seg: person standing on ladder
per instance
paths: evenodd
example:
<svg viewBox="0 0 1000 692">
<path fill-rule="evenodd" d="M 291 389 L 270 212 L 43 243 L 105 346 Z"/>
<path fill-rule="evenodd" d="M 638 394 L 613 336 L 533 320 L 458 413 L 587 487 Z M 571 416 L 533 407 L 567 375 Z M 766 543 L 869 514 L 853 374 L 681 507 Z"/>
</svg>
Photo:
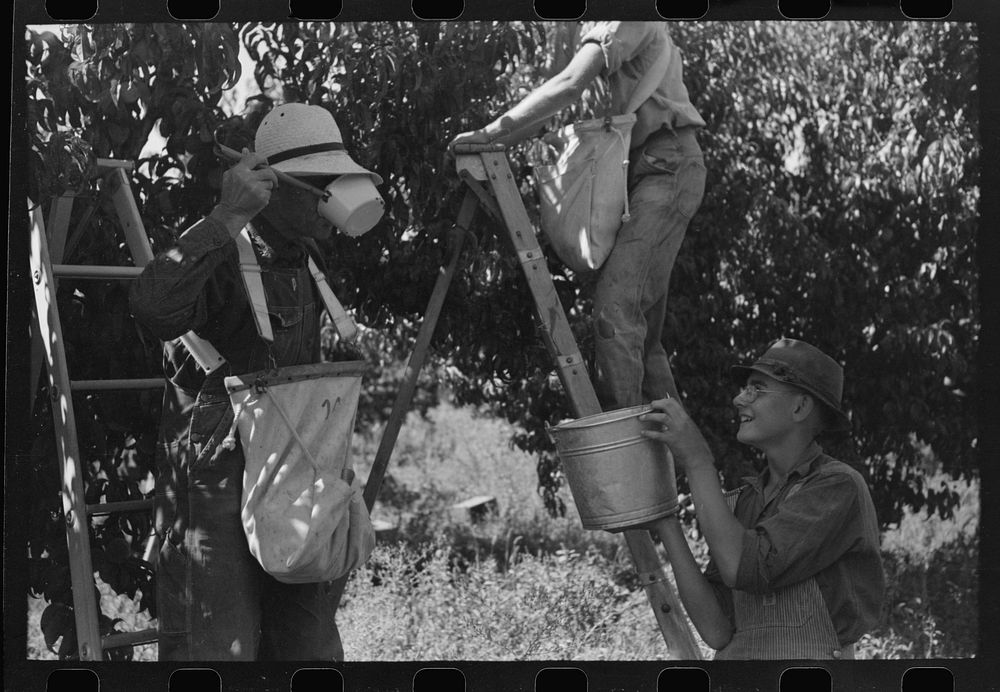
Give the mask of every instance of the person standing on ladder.
<svg viewBox="0 0 1000 692">
<path fill-rule="evenodd" d="M 638 106 L 629 155 L 628 181 L 630 217 L 620 229 L 613 250 L 600 270 L 594 296 L 595 388 L 604 410 L 611 410 L 646 403 L 667 393 L 678 396 L 662 337 L 671 272 L 689 222 L 700 205 L 704 193 L 705 165 L 695 132 L 706 124 L 690 101 L 682 76 L 682 55 L 672 41 L 665 22 L 602 22 L 583 22 L 578 49 L 564 69 L 527 95 L 522 101 L 483 128 L 458 135 L 450 144 L 513 144 L 538 134 L 541 123 L 581 99 L 585 89 L 600 76 L 606 77 L 612 98 L 612 115 L 621 113 L 646 70 L 657 64 L 662 52 L 670 52 L 665 73 L 650 97 Z"/>
<path fill-rule="evenodd" d="M 274 170 L 291 174 L 321 190 L 341 174 L 372 174 L 353 161 L 344 149 L 341 134 L 332 115 L 322 107 L 293 103 L 276 107 L 262 121 L 255 134 L 255 154 L 244 148 L 241 159 L 224 174 L 220 201 L 208 216 L 183 233 L 175 246 L 156 256 L 136 281 L 129 299 L 136 320 L 164 343 L 164 365 L 167 382 L 157 455 L 157 530 L 161 544 L 157 572 L 159 660 L 343 660 L 329 583 L 288 584 L 269 576 L 251 554 L 241 521 L 241 494 L 245 461 L 241 444 L 226 444 L 233 425 L 233 411 L 223 382 L 224 376 L 319 362 L 322 302 L 309 267 L 309 257 L 319 258 L 315 241 L 330 237 L 334 224 L 319 214 L 315 195 L 309 191 L 279 181 Z M 242 276 L 236 238 L 247 228 L 260 271 L 273 343 L 260 337 Z M 179 337 L 190 330 L 209 342 L 226 359 L 226 365 L 205 375 Z M 352 473 L 341 480 L 353 487 L 346 493 L 360 497 L 360 487 Z"/>
</svg>

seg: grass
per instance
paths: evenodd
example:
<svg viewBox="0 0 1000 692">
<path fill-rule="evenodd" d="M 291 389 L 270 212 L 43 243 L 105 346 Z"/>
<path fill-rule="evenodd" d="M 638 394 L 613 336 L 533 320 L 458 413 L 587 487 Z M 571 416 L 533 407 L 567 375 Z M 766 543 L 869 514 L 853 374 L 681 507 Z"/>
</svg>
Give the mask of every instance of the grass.
<svg viewBox="0 0 1000 692">
<path fill-rule="evenodd" d="M 560 491 L 569 509 L 566 518 L 548 517 L 538 496 L 534 458 L 509 447 L 511 427 L 504 422 L 441 403 L 424 418 L 411 414 L 401 431 L 373 517 L 389 526 L 368 563 L 351 576 L 337 617 L 348 660 L 656 660 L 669 655 L 646 598 L 638 584 L 622 537 L 582 530 L 568 490 Z M 951 483 L 963 498 L 953 518 L 945 520 L 912 513 L 883 536 L 883 555 L 889 586 L 882 624 L 858 643 L 862 658 L 966 657 L 976 653 L 978 485 L 939 477 L 932 481 Z M 123 618 L 129 630 L 150 625 L 129 599 L 112 596 L 103 586 L 106 615 Z M 355 439 L 354 460 L 359 475 L 366 478 L 383 430 L 379 428 Z M 37 623 L 45 603 L 30 598 L 29 658 L 56 658 L 46 648 Z M 477 520 L 453 505 L 481 494 L 496 498 L 495 511 Z M 155 645 L 136 648 L 136 660 L 155 660 Z M 692 542 L 696 556 L 705 559 L 704 545 Z M 711 659 L 712 651 L 699 640 L 703 656 Z"/>
</svg>

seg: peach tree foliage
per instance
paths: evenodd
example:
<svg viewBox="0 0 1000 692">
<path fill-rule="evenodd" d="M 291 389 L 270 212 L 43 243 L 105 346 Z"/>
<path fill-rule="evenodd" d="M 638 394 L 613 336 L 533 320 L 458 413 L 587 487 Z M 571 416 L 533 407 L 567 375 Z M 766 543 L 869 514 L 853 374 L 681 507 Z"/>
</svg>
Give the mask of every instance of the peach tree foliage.
<svg viewBox="0 0 1000 692">
<path fill-rule="evenodd" d="M 680 385 L 704 420 L 713 420 L 714 447 L 732 476 L 744 451 L 735 449 L 728 410 L 733 388 L 717 386 L 734 354 L 750 356 L 777 335 L 799 336 L 819 345 L 846 365 L 845 399 L 854 421 L 853 440 L 834 449 L 866 468 L 882 523 L 896 522 L 905 505 L 948 514 L 959 498 L 942 487 L 925 487 L 921 465 L 930 451 L 951 474 L 971 473 L 975 469 L 978 329 L 976 248 L 979 166 L 976 32 L 969 24 L 833 23 L 802 25 L 752 23 L 732 25 L 686 24 L 682 33 L 690 90 L 709 123 L 703 141 L 709 174 L 706 201 L 694 221 L 673 278 L 672 329 Z"/>
<path fill-rule="evenodd" d="M 685 403 L 703 427 L 729 483 L 753 469 L 755 457 L 735 443 L 728 368 L 782 334 L 811 340 L 848 365 L 845 398 L 854 420 L 854 438 L 833 448 L 868 471 L 882 522 L 896 521 L 904 505 L 950 513 L 957 497 L 923 483 L 922 465 L 931 452 L 953 473 L 971 472 L 975 445 L 976 263 L 978 164 L 975 32 L 965 24 L 847 23 L 696 23 L 672 26 L 684 54 L 688 89 L 709 125 L 700 137 L 709 173 L 705 201 L 692 223 L 673 274 L 666 343 Z M 210 146 L 217 127 L 233 144 L 246 137 L 273 102 L 290 99 L 321 104 L 336 116 L 351 155 L 383 176 L 387 213 L 380 225 L 358 240 L 338 235 L 324 245 L 338 294 L 372 330 L 366 356 L 383 374 L 365 394 L 364 420 L 384 417 L 432 290 L 464 190 L 445 145 L 456 133 L 484 125 L 560 64 L 546 39 L 562 33 L 542 23 L 382 23 L 84 25 L 28 37 L 30 193 L 39 204 L 66 190 L 78 191 L 66 261 L 125 263 L 109 202 L 88 181 L 97 156 L 136 160 L 132 183 L 154 248 L 162 248 L 215 203 L 222 169 Z M 429 367 L 462 403 L 484 405 L 522 427 L 512 443 L 538 455 L 539 492 L 552 512 L 565 511 L 556 493 L 562 480 L 546 427 L 569 415 L 569 409 L 540 339 L 529 293 L 499 225 L 480 211 L 436 331 Z M 145 393 L 77 397 L 89 501 L 138 497 L 153 463 L 159 397 Z M 145 376 L 158 373 L 158 349 L 130 325 L 122 284 L 62 280 L 59 295 L 74 377 Z M 31 549 L 31 588 L 61 607 L 71 605 L 48 410 L 45 396 L 38 397 Z M 133 515 L 94 526 L 95 567 L 118 593 L 142 592 L 143 605 L 155 614 L 150 578 L 139 558 L 149 519 Z M 552 257 L 549 266 L 584 355 L 593 351 L 587 321 L 593 276 L 575 276 Z M 222 109 L 222 92 L 239 78 L 238 43 L 250 53 L 260 94 L 248 102 L 244 118 L 232 117 Z M 538 151 L 527 145 L 510 150 L 510 160 L 531 216 L 537 215 L 529 167 Z M 601 88 L 552 123 L 601 111 Z M 154 126 L 167 138 L 166 150 L 138 158 Z M 437 383 L 428 377 L 420 388 L 420 408 L 434 403 Z M 55 610 L 46 621 L 53 633 L 63 621 Z"/>
</svg>

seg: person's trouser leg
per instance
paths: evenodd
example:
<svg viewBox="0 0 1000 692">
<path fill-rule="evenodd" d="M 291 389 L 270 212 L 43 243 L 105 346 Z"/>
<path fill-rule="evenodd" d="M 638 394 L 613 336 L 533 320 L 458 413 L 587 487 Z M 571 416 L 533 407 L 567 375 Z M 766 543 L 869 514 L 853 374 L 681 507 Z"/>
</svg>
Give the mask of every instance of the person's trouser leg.
<svg viewBox="0 0 1000 692">
<path fill-rule="evenodd" d="M 157 611 L 160 635 L 158 660 L 194 661 L 199 660 L 255 660 L 260 642 L 260 605 L 263 571 L 249 551 L 240 518 L 243 457 L 236 451 L 221 453 L 215 460 L 200 460 L 189 473 L 185 463 L 175 460 L 175 466 L 158 484 L 158 501 L 166 513 L 163 537 L 157 568 Z"/>
<path fill-rule="evenodd" d="M 342 661 L 344 656 L 342 644 L 336 623 L 330 584 L 326 583 L 302 584 L 285 584 L 266 576 L 263 589 L 261 630 L 262 634 L 260 660 Z"/>
<path fill-rule="evenodd" d="M 632 170 L 634 183 L 629 195 L 631 219 L 621 227 L 614 249 L 601 270 L 594 296 L 595 386 L 603 408 L 607 410 L 636 405 L 667 394 L 677 395 L 662 338 L 668 287 L 672 268 L 689 222 L 700 204 L 704 189 L 705 170 L 701 152 L 691 132 L 678 137 L 670 132 L 653 136 L 635 157 Z"/>
<path fill-rule="evenodd" d="M 188 528 L 180 541 L 172 532 L 167 535 L 160 553 L 160 563 L 157 570 L 158 602 L 161 635 L 159 660 L 255 660 L 259 643 L 260 568 L 249 553 L 237 514 L 235 527 L 204 525 Z"/>
</svg>

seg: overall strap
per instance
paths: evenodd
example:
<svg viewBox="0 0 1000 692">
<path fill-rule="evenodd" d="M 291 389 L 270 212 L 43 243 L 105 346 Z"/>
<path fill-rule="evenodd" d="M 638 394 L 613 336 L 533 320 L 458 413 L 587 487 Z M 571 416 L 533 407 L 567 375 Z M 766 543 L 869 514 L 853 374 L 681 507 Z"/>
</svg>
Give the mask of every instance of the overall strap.
<svg viewBox="0 0 1000 692">
<path fill-rule="evenodd" d="M 267 342 L 273 342 L 274 338 L 267 307 L 260 267 L 246 227 L 235 238 L 239 254 L 240 271 L 256 324 L 259 335 Z"/>
<path fill-rule="evenodd" d="M 325 275 L 320 269 L 310 254 L 308 261 L 308 268 L 313 277 L 325 305 L 333 321 L 335 329 L 341 338 L 353 342 L 357 336 L 358 330 L 354 321 L 339 301 L 329 285 Z"/>
<path fill-rule="evenodd" d="M 727 505 L 731 512 L 735 513 L 737 502 L 743 490 L 749 487 L 748 483 L 728 491 L 723 491 L 724 500 L 726 501 Z"/>
</svg>

